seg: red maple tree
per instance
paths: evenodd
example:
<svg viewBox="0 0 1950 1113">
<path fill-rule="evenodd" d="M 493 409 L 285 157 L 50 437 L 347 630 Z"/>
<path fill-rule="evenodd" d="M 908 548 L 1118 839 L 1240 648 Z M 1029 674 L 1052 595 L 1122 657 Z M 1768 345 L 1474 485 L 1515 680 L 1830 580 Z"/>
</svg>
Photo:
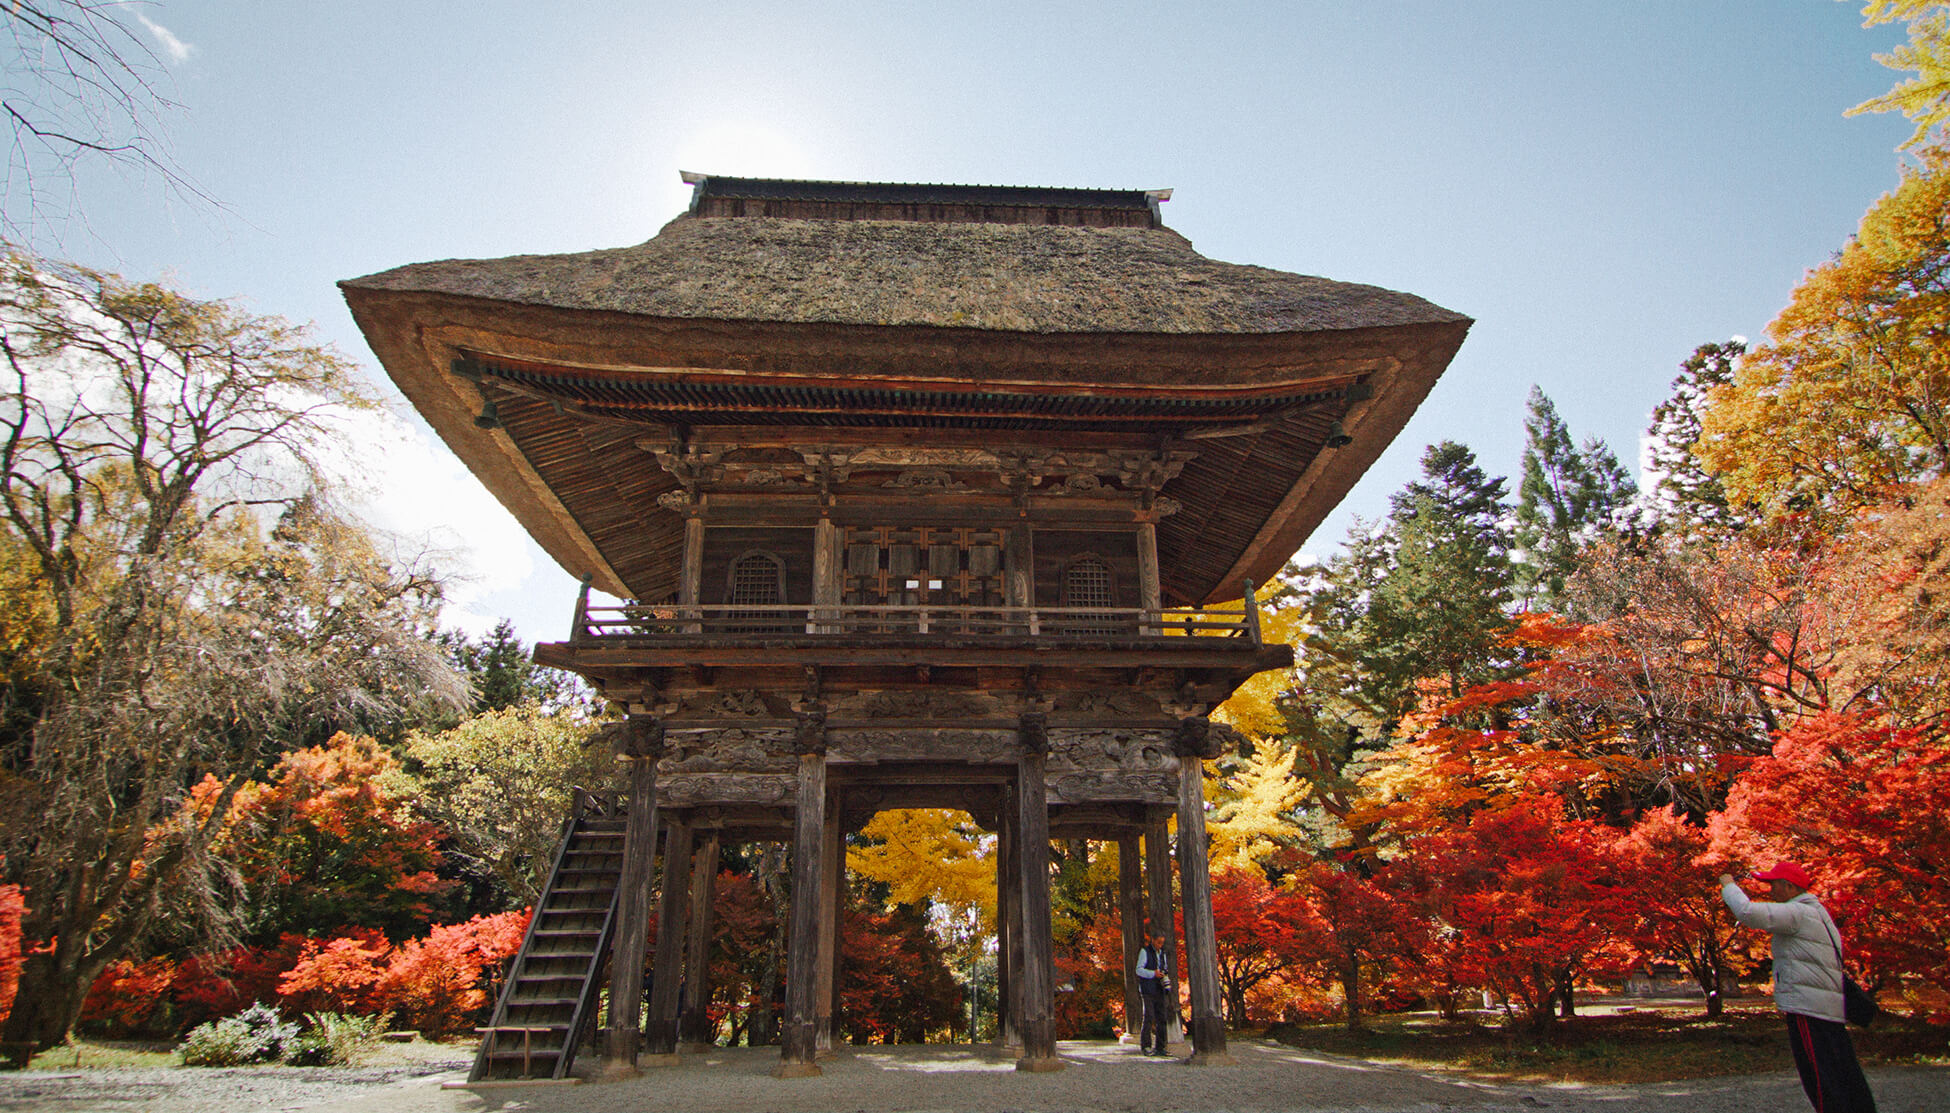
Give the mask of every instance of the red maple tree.
<svg viewBox="0 0 1950 1113">
<path fill-rule="evenodd" d="M 1918 1009 L 1940 1019 L 1950 1019 L 1950 923 L 1942 914 L 1950 899 L 1950 748 L 1939 731 L 1918 727 L 1892 728 L 1870 715 L 1828 713 L 1803 720 L 1780 734 L 1771 754 L 1747 767 L 1712 823 L 1714 848 L 1745 867 L 1757 869 L 1783 857 L 1804 863 L 1817 880 L 1816 891 L 1844 930 L 1850 963 L 1868 985 L 1906 994 Z"/>
</svg>

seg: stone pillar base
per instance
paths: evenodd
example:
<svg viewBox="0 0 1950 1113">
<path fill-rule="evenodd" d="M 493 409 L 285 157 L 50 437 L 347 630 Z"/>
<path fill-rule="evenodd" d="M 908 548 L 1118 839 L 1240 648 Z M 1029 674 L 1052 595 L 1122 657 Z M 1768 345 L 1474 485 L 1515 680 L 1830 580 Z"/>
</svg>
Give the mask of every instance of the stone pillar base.
<svg viewBox="0 0 1950 1113">
<path fill-rule="evenodd" d="M 1067 1063 L 1058 1058 L 1052 1057 L 1024 1057 L 1018 1059 L 1015 1064 L 1015 1070 L 1039 1073 L 1059 1071 L 1067 1068 Z"/>
<path fill-rule="evenodd" d="M 1207 1053 L 1194 1051 L 1186 1062 L 1193 1066 L 1232 1066 L 1237 1065 L 1237 1059 L 1224 1052 Z"/>
<path fill-rule="evenodd" d="M 638 1067 L 626 1061 L 620 1060 L 608 1060 L 603 1063 L 598 1079 L 603 1082 L 623 1081 L 640 1077 L 642 1072 Z"/>
<path fill-rule="evenodd" d="M 799 1078 L 820 1076 L 824 1072 L 814 1063 L 790 1061 L 782 1061 L 772 1072 L 773 1077 L 784 1079 Z"/>
</svg>

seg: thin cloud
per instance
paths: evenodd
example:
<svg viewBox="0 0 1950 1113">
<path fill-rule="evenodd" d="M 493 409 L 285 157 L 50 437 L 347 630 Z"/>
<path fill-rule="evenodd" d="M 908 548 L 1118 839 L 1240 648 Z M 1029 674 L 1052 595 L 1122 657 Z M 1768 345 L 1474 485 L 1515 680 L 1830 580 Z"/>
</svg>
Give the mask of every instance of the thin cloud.
<svg viewBox="0 0 1950 1113">
<path fill-rule="evenodd" d="M 179 64 L 187 60 L 195 49 L 191 44 L 186 43 L 167 28 L 155 22 L 142 13 L 137 11 L 136 17 L 153 38 L 160 49 L 170 62 Z"/>
</svg>

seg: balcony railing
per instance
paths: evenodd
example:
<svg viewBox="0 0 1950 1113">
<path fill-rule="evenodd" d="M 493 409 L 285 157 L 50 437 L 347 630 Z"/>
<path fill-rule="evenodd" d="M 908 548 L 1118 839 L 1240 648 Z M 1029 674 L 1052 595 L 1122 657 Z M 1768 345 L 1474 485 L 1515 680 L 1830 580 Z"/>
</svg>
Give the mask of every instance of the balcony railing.
<svg viewBox="0 0 1950 1113">
<path fill-rule="evenodd" d="M 1140 639 L 1194 636 L 1242 639 L 1256 647 L 1261 644 L 1259 617 L 1250 583 L 1246 585 L 1243 608 L 1236 612 L 1189 609 L 957 606 L 924 604 L 902 605 L 813 604 L 772 605 L 590 604 L 586 585 L 576 610 L 571 642 L 653 641 L 687 635 L 844 637 L 914 635 L 971 638 L 1041 638 L 1067 640 Z"/>
</svg>

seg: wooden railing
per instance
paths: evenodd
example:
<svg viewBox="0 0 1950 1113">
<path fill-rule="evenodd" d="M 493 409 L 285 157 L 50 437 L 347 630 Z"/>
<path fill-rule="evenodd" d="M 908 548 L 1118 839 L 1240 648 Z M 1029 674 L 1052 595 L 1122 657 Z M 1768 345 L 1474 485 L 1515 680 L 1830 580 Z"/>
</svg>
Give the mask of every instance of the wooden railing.
<svg viewBox="0 0 1950 1113">
<path fill-rule="evenodd" d="M 571 641 L 649 640 L 686 635 L 874 636 L 903 634 L 966 637 L 1083 639 L 1197 636 L 1242 639 L 1257 647 L 1261 642 L 1259 617 L 1251 585 L 1247 584 L 1241 610 L 1172 609 L 915 605 L 787 604 L 765 606 L 656 604 L 591 605 L 586 585 L 577 605 Z"/>
<path fill-rule="evenodd" d="M 622 815 L 627 798 L 614 791 L 591 791 L 579 786 L 572 786 L 571 820 L 587 818 L 612 818 Z"/>
</svg>

